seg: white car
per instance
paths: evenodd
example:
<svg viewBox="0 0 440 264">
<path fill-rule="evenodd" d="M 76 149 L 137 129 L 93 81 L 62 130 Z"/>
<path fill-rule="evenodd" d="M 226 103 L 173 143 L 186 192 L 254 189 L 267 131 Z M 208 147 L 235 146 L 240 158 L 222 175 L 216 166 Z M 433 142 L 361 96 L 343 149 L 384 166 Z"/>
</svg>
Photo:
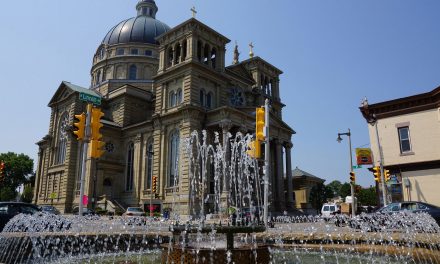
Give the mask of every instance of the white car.
<svg viewBox="0 0 440 264">
<path fill-rule="evenodd" d="M 143 208 L 135 207 L 128 207 L 126 211 L 123 215 L 124 216 L 145 216 L 145 212 L 141 209 Z"/>
<path fill-rule="evenodd" d="M 332 203 L 327 203 L 322 205 L 321 213 L 322 217 L 327 218 L 329 218 L 337 212 L 341 210 L 340 209 L 339 205 Z"/>
</svg>

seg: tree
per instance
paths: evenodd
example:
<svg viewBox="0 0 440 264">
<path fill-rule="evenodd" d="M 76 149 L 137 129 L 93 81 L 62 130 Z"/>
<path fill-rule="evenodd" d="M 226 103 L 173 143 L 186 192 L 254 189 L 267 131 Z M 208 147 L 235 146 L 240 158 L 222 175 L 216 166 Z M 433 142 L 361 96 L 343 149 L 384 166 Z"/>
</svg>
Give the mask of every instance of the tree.
<svg viewBox="0 0 440 264">
<path fill-rule="evenodd" d="M 327 184 L 327 188 L 329 188 L 331 190 L 333 197 L 340 196 L 341 196 L 341 191 L 342 183 L 340 181 L 336 180 L 335 180 Z"/>
<path fill-rule="evenodd" d="M 30 184 L 26 184 L 24 188 L 23 192 L 21 196 L 21 201 L 25 202 L 30 203 L 32 202 L 33 194 L 33 190 L 31 185 Z"/>
<path fill-rule="evenodd" d="M 32 175 L 33 169 L 33 160 L 26 155 L 22 154 L 18 154 L 11 152 L 6 153 L 0 153 L 0 159 L 5 165 L 2 174 L 3 180 L 0 184 L 0 201 L 5 201 L 10 200 L 15 198 L 16 190 L 20 185 L 27 183 L 29 179 Z"/>
<path fill-rule="evenodd" d="M 347 196 L 351 196 L 351 187 L 350 183 L 345 183 L 341 185 L 340 192 L 340 196 L 344 198 Z"/>
<path fill-rule="evenodd" d="M 332 190 L 326 186 L 322 183 L 316 184 L 318 185 L 313 186 L 310 192 L 309 196 L 309 200 L 313 208 L 317 210 L 318 214 L 322 206 L 327 200 L 328 198 L 332 198 L 333 196 Z"/>
<path fill-rule="evenodd" d="M 377 202 L 376 191 L 375 187 L 372 187 L 368 188 L 362 188 L 357 195 L 358 201 L 359 204 L 365 206 L 377 206 Z"/>
</svg>

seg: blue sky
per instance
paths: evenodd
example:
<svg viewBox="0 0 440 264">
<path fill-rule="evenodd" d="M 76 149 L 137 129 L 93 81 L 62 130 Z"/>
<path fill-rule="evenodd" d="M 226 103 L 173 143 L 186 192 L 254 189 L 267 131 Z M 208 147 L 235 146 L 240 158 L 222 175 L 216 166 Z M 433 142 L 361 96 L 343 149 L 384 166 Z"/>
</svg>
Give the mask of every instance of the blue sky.
<svg viewBox="0 0 440 264">
<path fill-rule="evenodd" d="M 336 179 L 345 182 L 349 177 L 348 143 L 346 139 L 340 144 L 336 143 L 337 134 L 351 128 L 353 148 L 370 145 L 367 126 L 358 109 L 361 101 L 365 96 L 373 103 L 430 91 L 440 84 L 440 29 L 438 25 L 438 15 L 440 11 L 440 1 L 378 0 L 363 1 L 357 0 L 276 0 L 272 1 L 252 0 L 156 0 L 159 7 L 157 18 L 172 27 L 191 17 L 190 7 L 195 6 L 198 11 L 196 18 L 232 40 L 227 47 L 227 63 L 232 62 L 233 41 L 238 41 L 241 61 L 248 57 L 248 42 L 254 42 L 254 53 L 284 71 L 281 77 L 281 97 L 286 106 L 283 113 L 284 120 L 297 132 L 293 139 L 292 165 L 325 179 L 329 182 Z M 88 88 L 90 82 L 90 69 L 93 55 L 108 30 L 122 20 L 134 16 L 136 0 L 79 0 L 71 1 L 49 0 L 41 1 L 23 0 L 19 1 L 4 1 L 0 10 L 0 22 L 2 26 L 0 46 L 0 111 L 1 115 L 0 144 L 0 153 L 9 151 L 24 153 L 37 160 L 37 142 L 48 132 L 50 112 L 47 104 L 63 79 Z M 356 170 L 358 183 L 364 186 L 373 185 L 373 176 L 364 169 Z"/>
</svg>

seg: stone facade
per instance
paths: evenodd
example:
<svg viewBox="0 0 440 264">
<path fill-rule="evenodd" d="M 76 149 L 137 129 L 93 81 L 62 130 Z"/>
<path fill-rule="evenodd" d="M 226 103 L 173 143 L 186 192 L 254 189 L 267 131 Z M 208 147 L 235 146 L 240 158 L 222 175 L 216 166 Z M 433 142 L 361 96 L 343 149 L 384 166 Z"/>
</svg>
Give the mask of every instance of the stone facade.
<svg viewBox="0 0 440 264">
<path fill-rule="evenodd" d="M 218 131 L 227 145 L 226 133 L 254 133 L 255 108 L 263 104 L 265 98 L 269 98 L 271 102 L 271 178 L 272 210 L 291 209 L 292 200 L 286 204 L 285 191 L 292 193 L 292 185 L 284 186 L 284 162 L 288 172 L 291 168 L 290 153 L 292 147 L 291 138 L 295 132 L 282 120 L 282 109 L 284 105 L 281 101 L 279 80 L 280 70 L 258 56 L 225 67 L 225 55 L 228 39 L 196 19 L 192 18 L 175 27 L 168 29 L 153 41 L 136 39 L 132 35 L 129 40 L 108 44 L 105 39 L 99 47 L 93 59 L 91 88 L 87 89 L 65 82 L 61 84 L 49 104 L 51 114 L 48 134 L 39 143 L 39 157 L 34 201 L 38 204 L 53 204 L 63 212 L 69 212 L 79 203 L 79 178 L 81 167 L 81 147 L 72 133 L 73 116 L 86 110 L 86 104 L 79 100 L 78 93 L 87 93 L 102 97 L 103 125 L 102 131 L 106 152 L 99 160 L 87 159 L 85 193 L 91 201 L 90 207 L 103 198 L 121 206 L 140 206 L 145 208 L 151 198 L 151 176 L 158 176 L 158 194 L 151 200 L 163 209 L 174 203 L 180 203 L 180 213 L 189 214 L 189 197 L 175 201 L 172 193 L 188 194 L 189 188 L 187 159 L 180 150 L 182 142 L 194 130 L 207 130 L 209 135 Z M 155 18 L 157 8 L 154 1 L 142 1 L 138 2 L 138 19 L 148 21 Z M 172 182 L 177 176 L 179 181 L 178 187 Z M 153 10 L 154 16 L 149 17 L 149 10 Z M 137 22 L 132 22 L 133 33 Z M 145 9 L 147 16 L 141 12 Z"/>
</svg>

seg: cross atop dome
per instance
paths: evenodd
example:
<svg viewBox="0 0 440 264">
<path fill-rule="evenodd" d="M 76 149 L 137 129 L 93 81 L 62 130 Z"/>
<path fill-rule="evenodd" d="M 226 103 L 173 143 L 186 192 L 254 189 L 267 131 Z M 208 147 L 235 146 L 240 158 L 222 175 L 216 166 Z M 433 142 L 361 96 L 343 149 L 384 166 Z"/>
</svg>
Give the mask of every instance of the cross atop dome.
<svg viewBox="0 0 440 264">
<path fill-rule="evenodd" d="M 137 15 L 140 16 L 148 16 L 154 18 L 155 18 L 158 8 L 154 0 L 139 0 L 138 4 L 136 5 Z"/>
</svg>

